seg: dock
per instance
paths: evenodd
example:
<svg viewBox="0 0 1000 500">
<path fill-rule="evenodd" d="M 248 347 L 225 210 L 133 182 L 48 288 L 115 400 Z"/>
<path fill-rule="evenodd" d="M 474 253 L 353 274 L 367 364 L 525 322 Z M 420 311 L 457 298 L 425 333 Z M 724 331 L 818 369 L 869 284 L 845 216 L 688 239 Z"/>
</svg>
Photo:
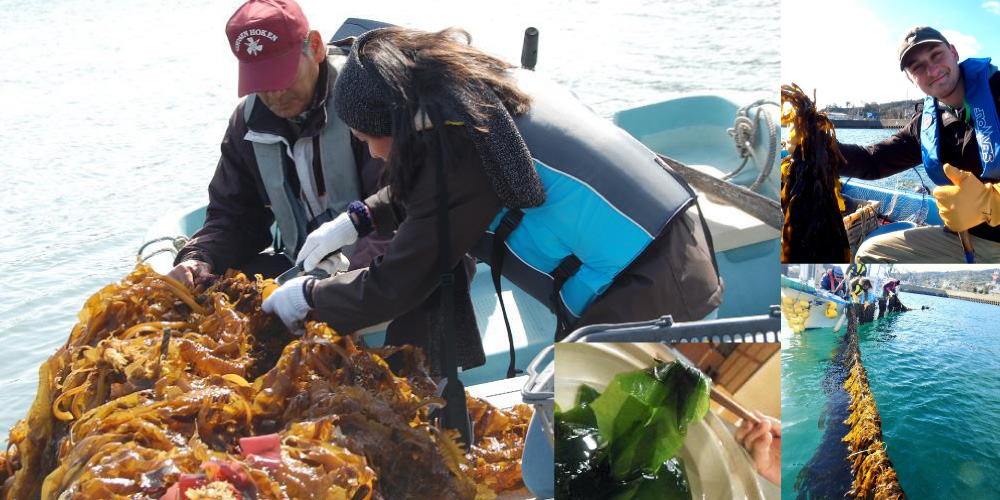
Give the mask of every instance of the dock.
<svg viewBox="0 0 1000 500">
<path fill-rule="evenodd" d="M 836 129 L 846 129 L 850 128 L 855 129 L 899 129 L 909 123 L 910 119 L 889 119 L 867 120 L 843 119 L 829 119 Z"/>
<path fill-rule="evenodd" d="M 1000 305 L 1000 295 L 994 294 L 980 294 L 962 291 L 948 290 L 909 284 L 900 284 L 900 291 L 905 292 L 944 297 L 995 305 Z"/>
</svg>

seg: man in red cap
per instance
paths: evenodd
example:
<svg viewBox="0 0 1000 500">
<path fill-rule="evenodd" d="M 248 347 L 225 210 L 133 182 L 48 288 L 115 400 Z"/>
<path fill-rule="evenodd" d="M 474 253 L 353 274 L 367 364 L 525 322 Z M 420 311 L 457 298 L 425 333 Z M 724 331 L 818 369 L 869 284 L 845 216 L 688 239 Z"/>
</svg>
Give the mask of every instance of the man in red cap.
<svg viewBox="0 0 1000 500">
<path fill-rule="evenodd" d="M 371 156 L 367 145 L 352 136 L 348 127 L 338 118 L 333 106 L 332 90 L 345 56 L 338 48 L 329 52 L 319 32 L 310 29 L 305 15 L 293 0 L 250 0 L 239 7 L 226 24 L 227 45 L 239 61 L 238 95 L 247 96 L 234 111 L 221 146 L 222 155 L 211 183 L 205 224 L 179 252 L 169 275 L 190 286 L 204 282 L 228 269 L 239 269 L 251 276 L 258 273 L 271 278 L 291 268 L 309 235 L 339 241 L 358 241 L 344 248 L 350 263 L 340 253 L 326 258 L 319 267 L 328 272 L 369 266 L 373 258 L 382 254 L 391 236 L 373 232 L 367 207 L 359 201 L 377 191 L 383 160 Z M 432 328 L 435 296 L 425 304 L 392 322 L 387 330 L 386 343 L 396 345 L 428 337 L 421 331 Z M 460 366 L 471 369 L 485 360 L 466 286 L 457 286 L 465 295 L 456 294 L 465 321 L 459 321 L 460 336 L 467 338 L 468 351 L 459 354 Z M 277 223 L 278 238 L 272 238 L 271 225 Z M 312 304 L 288 304 L 288 307 L 312 308 Z M 472 276 L 464 266 L 459 266 L 463 277 Z M 274 253 L 261 253 L 273 244 Z M 460 285 L 469 283 L 459 278 Z"/>
<path fill-rule="evenodd" d="M 372 159 L 337 118 L 326 110 L 333 102 L 328 97 L 337 73 L 327 58 L 326 46 L 318 32 L 311 29 L 299 6 L 293 0 L 250 0 L 239 7 L 226 24 L 227 45 L 239 61 L 238 95 L 247 97 L 235 110 L 222 145 L 222 156 L 209 189 L 209 202 L 205 224 L 180 251 L 170 275 L 190 285 L 232 268 L 273 277 L 291 266 L 295 256 L 309 232 L 347 210 L 347 205 L 361 193 L 366 176 L 372 190 L 382 166 L 379 159 Z M 271 225 L 276 221 L 281 239 L 272 241 Z M 275 255 L 260 254 L 274 242 Z"/>
<path fill-rule="evenodd" d="M 289 118 L 305 111 L 318 78 L 319 64 L 324 59 L 325 51 L 318 50 L 323 44 L 318 32 L 310 30 L 306 19 L 298 5 L 293 2 L 271 1 L 264 0 L 247 2 L 233 15 L 227 24 L 226 31 L 233 53 L 239 60 L 239 95 L 244 96 L 251 93 L 259 93 L 269 109 L 280 117 Z M 285 94 L 295 94 L 290 99 Z"/>
<path fill-rule="evenodd" d="M 368 170 L 374 179 L 382 163 L 369 157 L 352 140 L 349 132 L 337 134 L 336 119 L 328 120 L 329 93 L 337 74 L 327 59 L 326 47 L 319 33 L 309 29 L 309 23 L 298 4 L 290 0 L 251 0 L 239 7 L 225 26 L 229 48 L 239 61 L 239 96 L 248 96 L 233 113 L 222 146 L 222 156 L 209 188 L 209 204 L 204 225 L 178 254 L 170 275 L 189 285 L 199 283 L 232 267 L 273 277 L 288 268 L 309 231 L 346 209 L 347 204 L 362 191 L 360 179 Z M 270 226 L 276 221 L 281 239 L 272 241 Z M 275 255 L 260 253 L 274 242 Z"/>
</svg>

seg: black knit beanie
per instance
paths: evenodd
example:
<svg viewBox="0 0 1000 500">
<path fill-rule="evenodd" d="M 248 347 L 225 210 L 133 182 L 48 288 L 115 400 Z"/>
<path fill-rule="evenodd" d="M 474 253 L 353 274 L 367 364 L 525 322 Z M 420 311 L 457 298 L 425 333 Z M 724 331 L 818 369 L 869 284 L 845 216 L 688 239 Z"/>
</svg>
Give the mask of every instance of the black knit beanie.
<svg viewBox="0 0 1000 500">
<path fill-rule="evenodd" d="M 350 127 L 374 136 L 391 136 L 391 110 L 395 100 L 391 91 L 374 67 L 365 66 L 360 62 L 359 49 L 363 44 L 381 29 L 375 29 L 367 32 L 355 40 L 348 55 L 347 61 L 337 76 L 334 89 L 334 103 L 337 115 Z"/>
</svg>

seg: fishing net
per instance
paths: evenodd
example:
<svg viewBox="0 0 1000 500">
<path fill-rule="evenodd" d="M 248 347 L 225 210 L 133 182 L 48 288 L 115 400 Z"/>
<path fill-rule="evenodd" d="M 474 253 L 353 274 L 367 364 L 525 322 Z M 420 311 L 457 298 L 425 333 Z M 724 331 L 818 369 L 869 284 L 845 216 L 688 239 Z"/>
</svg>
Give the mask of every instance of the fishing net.
<svg viewBox="0 0 1000 500">
<path fill-rule="evenodd" d="M 272 281 L 252 282 L 241 274 L 229 273 L 208 288 L 192 292 L 179 283 L 140 265 L 119 283 L 109 285 L 88 299 L 66 344 L 40 366 L 38 394 L 27 416 L 12 428 L 6 451 L 0 455 L 0 497 L 11 500 L 102 499 L 128 500 L 251 499 L 466 499 L 495 497 L 497 491 L 521 487 L 519 458 L 531 411 L 526 405 L 503 411 L 471 397 L 468 402 L 474 426 L 474 445 L 467 455 L 456 442 L 456 432 L 437 428 L 430 415 L 443 404 L 427 371 L 423 352 L 411 347 L 364 348 L 321 323 L 307 322 L 305 336 L 293 337 L 278 320 L 259 311 L 263 291 Z"/>
<path fill-rule="evenodd" d="M 847 199 L 847 208 L 850 213 L 845 218 L 852 250 L 856 252 L 857 248 L 865 237 L 884 223 L 893 222 L 909 222 L 918 226 L 924 224 L 928 217 L 930 204 L 928 199 L 933 188 L 928 186 L 920 171 L 921 167 L 917 167 L 889 177 L 873 180 L 850 178 L 844 181 L 845 189 L 856 197 Z"/>
<path fill-rule="evenodd" d="M 880 217 L 890 219 L 894 221 L 905 221 L 921 224 L 927 219 L 929 211 L 927 202 L 933 187 L 929 187 L 925 182 L 923 175 L 918 171 L 923 167 L 914 168 L 886 178 L 873 180 L 850 178 L 847 182 L 853 185 L 865 186 L 869 188 L 867 199 L 879 202 L 877 211 Z"/>
</svg>

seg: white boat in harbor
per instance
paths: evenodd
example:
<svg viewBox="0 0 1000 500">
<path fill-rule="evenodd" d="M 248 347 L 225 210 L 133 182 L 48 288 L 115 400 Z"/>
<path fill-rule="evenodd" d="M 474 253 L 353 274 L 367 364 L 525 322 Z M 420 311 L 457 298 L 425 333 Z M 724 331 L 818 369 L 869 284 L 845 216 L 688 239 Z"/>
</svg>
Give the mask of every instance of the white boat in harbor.
<svg viewBox="0 0 1000 500">
<path fill-rule="evenodd" d="M 808 329 L 827 328 L 833 328 L 844 311 L 847 300 L 826 290 L 818 289 L 808 282 L 783 276 L 781 278 L 781 299 L 782 313 L 789 327 L 797 333 Z"/>
<path fill-rule="evenodd" d="M 788 327 L 797 332 L 812 329 L 834 327 L 844 312 L 844 306 L 849 302 L 845 297 L 820 288 L 821 279 L 829 265 L 813 264 L 798 264 L 785 267 L 786 271 L 781 277 L 781 302 L 782 314 Z M 872 282 L 872 294 L 880 298 L 882 291 L 882 286 L 893 266 L 869 265 L 868 277 Z M 846 265 L 837 265 L 843 269 L 847 267 Z"/>
</svg>

